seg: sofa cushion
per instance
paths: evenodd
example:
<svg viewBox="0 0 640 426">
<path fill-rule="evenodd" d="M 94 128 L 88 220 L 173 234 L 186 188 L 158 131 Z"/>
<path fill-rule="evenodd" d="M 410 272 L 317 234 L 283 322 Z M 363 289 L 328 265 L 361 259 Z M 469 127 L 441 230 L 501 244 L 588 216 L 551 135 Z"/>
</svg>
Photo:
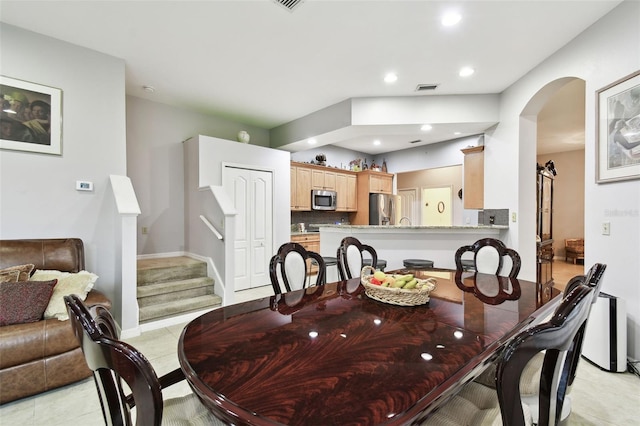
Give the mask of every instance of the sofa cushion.
<svg viewBox="0 0 640 426">
<path fill-rule="evenodd" d="M 0 270 L 0 276 L 4 273 L 13 273 L 18 272 L 18 281 L 28 281 L 34 268 L 34 264 L 24 264 L 22 265 L 12 266 Z"/>
<path fill-rule="evenodd" d="M 92 288 L 98 276 L 92 273 L 85 271 L 81 271 L 77 273 L 71 273 L 54 270 L 36 270 L 32 277 L 32 280 L 41 280 L 57 279 L 58 283 L 55 288 L 44 314 L 45 319 L 57 318 L 59 320 L 68 320 L 68 315 L 63 298 L 67 295 L 76 294 L 84 301 L 87 295 Z"/>
<path fill-rule="evenodd" d="M 0 270 L 0 283 L 10 282 L 15 283 L 19 281 L 19 278 L 20 272 L 16 270 L 10 271 L 6 271 L 2 270 L 1 272 Z"/>
<path fill-rule="evenodd" d="M 0 326 L 27 323 L 39 321 L 43 318 L 43 314 L 48 305 L 57 281 L 57 279 L 46 281 L 22 281 L 14 283 L 8 282 L 0 283 Z"/>
</svg>

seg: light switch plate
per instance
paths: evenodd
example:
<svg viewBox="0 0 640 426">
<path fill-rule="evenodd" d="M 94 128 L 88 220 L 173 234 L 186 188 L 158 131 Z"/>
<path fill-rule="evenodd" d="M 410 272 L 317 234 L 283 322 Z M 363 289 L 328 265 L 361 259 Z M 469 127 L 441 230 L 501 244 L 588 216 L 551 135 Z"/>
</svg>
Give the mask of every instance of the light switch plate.
<svg viewBox="0 0 640 426">
<path fill-rule="evenodd" d="M 511 217 L 512 222 L 516 222 L 517 220 L 517 216 L 516 212 L 512 212 Z"/>
<path fill-rule="evenodd" d="M 81 191 L 93 191 L 93 182 L 87 181 L 76 181 L 76 190 Z"/>
<path fill-rule="evenodd" d="M 610 222 L 603 222 L 602 225 L 602 235 L 610 235 Z"/>
</svg>

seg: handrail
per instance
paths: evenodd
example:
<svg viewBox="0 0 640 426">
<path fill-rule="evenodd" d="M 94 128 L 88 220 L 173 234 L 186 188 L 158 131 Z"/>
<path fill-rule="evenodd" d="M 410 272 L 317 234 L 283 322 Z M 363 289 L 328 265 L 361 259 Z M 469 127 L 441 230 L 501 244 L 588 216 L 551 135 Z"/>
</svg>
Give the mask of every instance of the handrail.
<svg viewBox="0 0 640 426">
<path fill-rule="evenodd" d="M 208 219 L 202 215 L 200 215 L 200 218 L 219 240 L 224 240 L 224 238 L 222 235 Z"/>
</svg>

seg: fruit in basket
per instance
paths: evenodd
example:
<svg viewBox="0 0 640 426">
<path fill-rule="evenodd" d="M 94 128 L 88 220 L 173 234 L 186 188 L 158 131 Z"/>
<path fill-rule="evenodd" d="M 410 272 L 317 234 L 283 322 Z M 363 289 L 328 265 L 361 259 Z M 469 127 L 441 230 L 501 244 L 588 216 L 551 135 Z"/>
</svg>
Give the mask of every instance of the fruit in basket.
<svg viewBox="0 0 640 426">
<path fill-rule="evenodd" d="M 416 288 L 418 282 L 417 279 L 413 278 L 413 279 L 409 281 L 404 285 L 403 289 L 412 289 Z"/>
<path fill-rule="evenodd" d="M 381 285 L 382 283 L 381 281 L 376 278 L 375 277 L 375 276 L 370 279 L 370 283 L 376 285 Z"/>
<path fill-rule="evenodd" d="M 373 277 L 381 283 L 385 280 L 386 276 L 386 275 L 383 271 L 379 270 L 376 270 L 373 275 Z"/>
</svg>

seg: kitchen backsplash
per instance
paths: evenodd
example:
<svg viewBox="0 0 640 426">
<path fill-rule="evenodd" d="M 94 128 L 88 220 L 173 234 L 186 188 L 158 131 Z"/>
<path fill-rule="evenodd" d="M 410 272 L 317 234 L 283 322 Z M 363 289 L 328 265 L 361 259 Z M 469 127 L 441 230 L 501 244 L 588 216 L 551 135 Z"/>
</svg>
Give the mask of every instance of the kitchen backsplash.
<svg viewBox="0 0 640 426">
<path fill-rule="evenodd" d="M 509 209 L 486 209 L 478 211 L 478 225 L 500 225 L 509 226 Z"/>
<path fill-rule="evenodd" d="M 308 229 L 308 224 L 329 224 L 342 223 L 349 224 L 349 218 L 348 213 L 342 212 L 310 211 L 312 212 L 291 212 L 291 222 L 292 226 L 298 223 L 305 223 Z"/>
</svg>

